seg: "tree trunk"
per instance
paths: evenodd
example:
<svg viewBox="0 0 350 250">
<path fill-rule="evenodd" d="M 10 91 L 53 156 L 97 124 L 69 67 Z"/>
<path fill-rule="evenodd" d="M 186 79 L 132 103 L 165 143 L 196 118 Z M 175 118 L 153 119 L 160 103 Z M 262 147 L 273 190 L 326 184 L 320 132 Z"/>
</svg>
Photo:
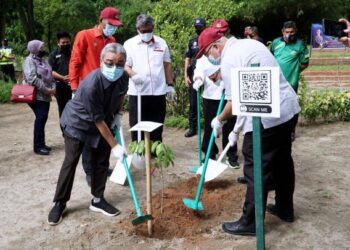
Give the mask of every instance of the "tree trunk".
<svg viewBox="0 0 350 250">
<path fill-rule="evenodd" d="M 26 38 L 27 41 L 33 40 L 35 36 L 34 21 L 34 7 L 33 0 L 16 0 L 16 4 L 19 16 Z"/>
</svg>

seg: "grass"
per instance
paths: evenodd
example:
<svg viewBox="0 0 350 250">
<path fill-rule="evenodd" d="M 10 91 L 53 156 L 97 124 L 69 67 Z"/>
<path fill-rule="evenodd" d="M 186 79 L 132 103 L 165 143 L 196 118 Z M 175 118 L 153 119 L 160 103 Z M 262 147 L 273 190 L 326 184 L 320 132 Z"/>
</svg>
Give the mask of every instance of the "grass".
<svg viewBox="0 0 350 250">
<path fill-rule="evenodd" d="M 13 85 L 12 83 L 6 82 L 2 80 L 0 80 L 0 103 L 6 103 L 10 102 L 11 90 Z"/>
<path fill-rule="evenodd" d="M 350 71 L 350 65 L 309 65 L 309 67 L 305 70 L 308 71 Z"/>
</svg>

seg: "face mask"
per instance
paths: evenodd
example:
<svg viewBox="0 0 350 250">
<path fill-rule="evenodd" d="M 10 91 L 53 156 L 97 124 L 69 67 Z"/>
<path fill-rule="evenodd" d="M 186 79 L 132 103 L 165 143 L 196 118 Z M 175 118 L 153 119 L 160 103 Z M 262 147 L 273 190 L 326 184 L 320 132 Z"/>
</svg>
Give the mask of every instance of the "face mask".
<svg viewBox="0 0 350 250">
<path fill-rule="evenodd" d="M 104 29 L 103 30 L 104 35 L 107 37 L 114 35 L 117 29 L 117 26 L 114 26 L 107 23 Z"/>
<path fill-rule="evenodd" d="M 66 45 L 61 45 L 60 48 L 62 52 L 62 53 L 67 54 L 69 54 L 71 51 L 71 44 L 64 44 Z"/>
<path fill-rule="evenodd" d="M 118 67 L 114 66 L 110 67 L 105 64 L 103 64 L 102 69 L 102 73 L 109 81 L 113 82 L 117 80 L 122 76 L 124 72 L 124 68 L 120 67 Z"/>
<path fill-rule="evenodd" d="M 39 58 L 42 58 L 47 55 L 47 52 L 45 51 L 39 51 L 37 55 Z"/>
<path fill-rule="evenodd" d="M 297 38 L 296 35 L 289 35 L 287 40 L 289 43 L 293 43 L 296 42 Z"/>
<path fill-rule="evenodd" d="M 153 32 L 149 33 L 140 33 L 139 31 L 139 34 L 141 38 L 142 41 L 147 43 L 152 40 L 153 36 Z"/>
<path fill-rule="evenodd" d="M 211 55 L 209 55 L 208 58 L 208 60 L 211 64 L 216 65 L 220 65 L 221 59 L 221 57 L 216 58 L 218 59 L 215 58 Z"/>
</svg>

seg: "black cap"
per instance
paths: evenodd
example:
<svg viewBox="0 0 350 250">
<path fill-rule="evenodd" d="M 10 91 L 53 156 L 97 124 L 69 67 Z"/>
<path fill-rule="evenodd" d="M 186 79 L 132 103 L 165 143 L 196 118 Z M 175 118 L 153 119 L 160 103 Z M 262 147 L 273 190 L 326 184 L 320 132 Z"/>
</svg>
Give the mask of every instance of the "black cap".
<svg viewBox="0 0 350 250">
<path fill-rule="evenodd" d="M 206 26 L 206 22 L 204 18 L 199 17 L 195 19 L 194 24 L 195 27 L 204 27 Z"/>
</svg>

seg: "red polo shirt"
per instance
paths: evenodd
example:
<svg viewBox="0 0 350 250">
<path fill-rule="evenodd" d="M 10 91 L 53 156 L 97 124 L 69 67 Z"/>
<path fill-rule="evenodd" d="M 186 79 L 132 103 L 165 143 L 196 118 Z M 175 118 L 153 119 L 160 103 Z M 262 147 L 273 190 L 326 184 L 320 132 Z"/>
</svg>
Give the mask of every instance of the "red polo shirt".
<svg viewBox="0 0 350 250">
<path fill-rule="evenodd" d="M 93 27 L 95 28 L 83 30 L 76 35 L 73 47 L 70 61 L 69 66 L 69 73 L 71 88 L 72 90 L 76 90 L 78 87 L 80 82 L 92 71 L 100 66 L 100 60 L 101 52 L 105 45 L 109 43 L 115 42 L 115 38 L 112 36 L 108 37 L 104 37 L 101 32 L 98 28 L 98 26 Z"/>
</svg>

